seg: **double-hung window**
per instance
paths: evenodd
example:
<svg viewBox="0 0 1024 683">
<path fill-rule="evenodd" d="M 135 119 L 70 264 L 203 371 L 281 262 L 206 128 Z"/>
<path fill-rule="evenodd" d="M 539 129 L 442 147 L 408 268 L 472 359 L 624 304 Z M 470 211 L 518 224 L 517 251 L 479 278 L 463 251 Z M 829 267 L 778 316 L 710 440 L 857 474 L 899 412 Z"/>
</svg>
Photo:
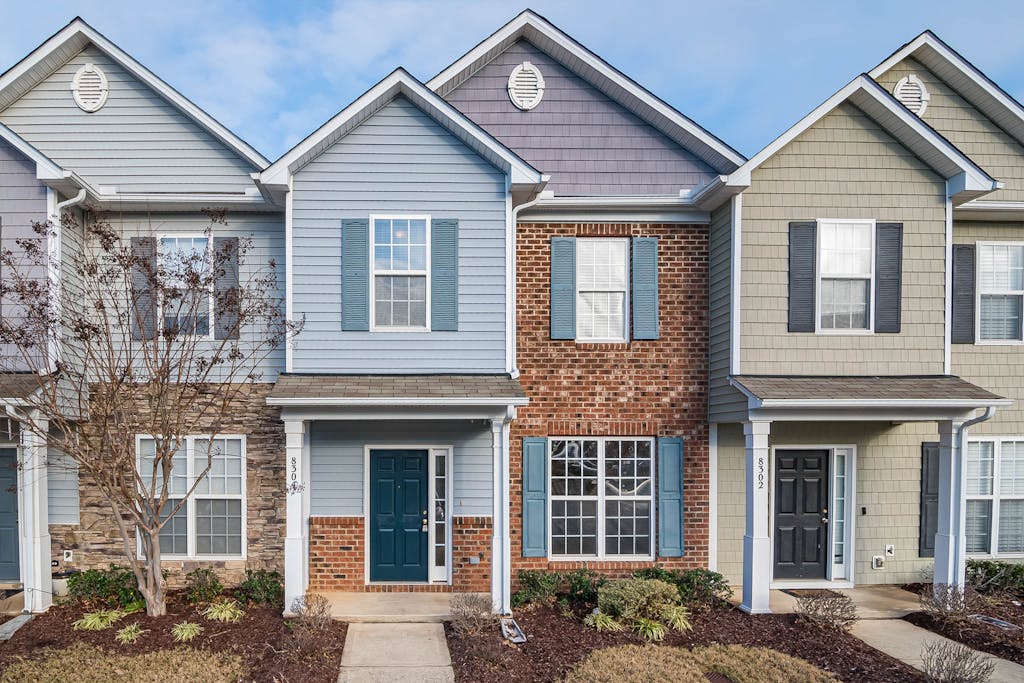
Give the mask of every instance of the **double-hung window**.
<svg viewBox="0 0 1024 683">
<path fill-rule="evenodd" d="M 211 332 L 211 320 L 213 316 L 214 297 L 212 289 L 198 286 L 209 280 L 208 271 L 211 261 L 210 241 L 207 237 L 187 236 L 165 236 L 160 238 L 159 254 L 161 266 L 166 274 L 167 287 L 160 305 L 164 329 L 182 335 L 209 336 Z"/>
<path fill-rule="evenodd" d="M 579 238 L 577 242 L 577 293 L 576 320 L 577 340 L 585 342 L 623 342 L 627 340 L 628 310 L 628 274 L 629 240 L 624 238 Z"/>
<path fill-rule="evenodd" d="M 373 257 L 373 312 L 374 330 L 429 330 L 428 306 L 429 280 L 429 216 L 386 217 L 372 217 Z"/>
<path fill-rule="evenodd" d="M 971 440 L 968 444 L 966 494 L 966 532 L 968 553 L 984 555 L 1024 555 L 1024 439 L 997 439 Z"/>
<path fill-rule="evenodd" d="M 575 558 L 651 558 L 653 551 L 653 438 L 556 438 L 549 440 L 550 476 L 550 552 L 552 557 Z"/>
<path fill-rule="evenodd" d="M 1022 339 L 1022 313 L 1024 309 L 1024 244 L 991 244 L 979 243 L 977 247 L 979 311 L 979 339 L 993 341 L 1018 341 Z"/>
<path fill-rule="evenodd" d="M 873 249 L 874 221 L 842 220 L 820 220 L 818 224 L 818 325 L 818 331 L 870 331 L 872 326 L 872 301 L 874 266 Z"/>
<path fill-rule="evenodd" d="M 161 549 L 165 556 L 194 558 L 217 557 L 243 557 L 245 550 L 245 446 L 243 437 L 234 436 L 213 438 L 197 436 L 185 438 L 175 452 L 168 490 L 169 499 L 165 506 L 165 516 L 171 512 L 209 464 L 209 472 L 198 484 L 193 495 L 163 528 L 160 534 Z M 152 437 L 144 436 L 138 438 L 139 471 L 147 491 L 150 486 L 157 443 Z M 156 472 L 156 490 L 158 496 L 162 483 L 162 473 Z"/>
</svg>

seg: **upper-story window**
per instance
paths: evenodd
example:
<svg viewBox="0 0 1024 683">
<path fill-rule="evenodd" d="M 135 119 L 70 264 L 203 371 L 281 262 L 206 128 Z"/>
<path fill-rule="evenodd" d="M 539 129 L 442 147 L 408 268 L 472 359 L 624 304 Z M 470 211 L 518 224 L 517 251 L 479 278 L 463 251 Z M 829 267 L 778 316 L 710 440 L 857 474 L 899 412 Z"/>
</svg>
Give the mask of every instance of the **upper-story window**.
<svg viewBox="0 0 1024 683">
<path fill-rule="evenodd" d="M 1024 306 L 1024 244 L 977 244 L 979 308 L 979 336 L 981 340 L 1022 340 L 1022 310 Z"/>
<path fill-rule="evenodd" d="M 429 280 L 429 230 L 430 218 L 426 216 L 412 216 L 392 217 L 376 216 L 371 218 L 373 245 L 373 315 L 374 329 L 415 330 L 429 330 L 428 284 Z"/>
<path fill-rule="evenodd" d="M 200 292 L 186 281 L 190 275 L 198 274 L 202 277 L 211 262 L 210 243 L 209 238 L 197 236 L 165 236 L 160 238 L 160 253 L 161 265 L 167 274 L 168 289 L 160 304 L 164 329 L 186 335 L 210 336 L 214 299 L 212 291 Z M 175 282 L 181 282 L 181 289 L 174 288 Z"/>
<path fill-rule="evenodd" d="M 627 340 L 629 240 L 622 238 L 579 238 L 577 242 L 577 274 L 576 337 L 578 341 L 591 342 L 623 342 Z"/>
<path fill-rule="evenodd" d="M 873 257 L 874 221 L 824 220 L 818 222 L 818 254 L 819 294 L 818 331 L 870 331 L 872 323 Z"/>
</svg>

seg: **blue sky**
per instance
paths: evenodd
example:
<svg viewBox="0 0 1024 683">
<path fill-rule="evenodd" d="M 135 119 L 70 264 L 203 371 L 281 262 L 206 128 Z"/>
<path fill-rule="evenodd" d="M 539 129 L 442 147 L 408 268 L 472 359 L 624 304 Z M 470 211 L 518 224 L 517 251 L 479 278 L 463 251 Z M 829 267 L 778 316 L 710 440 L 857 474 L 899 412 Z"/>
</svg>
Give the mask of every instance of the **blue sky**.
<svg viewBox="0 0 1024 683">
<path fill-rule="evenodd" d="M 398 65 L 426 81 L 528 5 L 482 0 L 277 0 L 172 0 L 160 3 L 105 0 L 0 0 L 5 39 L 0 42 L 0 70 L 8 68 L 77 14 L 273 160 Z M 811 1 L 697 0 L 613 2 L 604 0 L 558 1 L 534 0 L 529 6 L 627 74 L 746 155 L 753 154 L 857 74 L 868 70 L 927 27 L 934 31 L 1019 100 L 1024 98 L 1024 2 L 995 0 L 965 5 L 962 1 Z"/>
</svg>

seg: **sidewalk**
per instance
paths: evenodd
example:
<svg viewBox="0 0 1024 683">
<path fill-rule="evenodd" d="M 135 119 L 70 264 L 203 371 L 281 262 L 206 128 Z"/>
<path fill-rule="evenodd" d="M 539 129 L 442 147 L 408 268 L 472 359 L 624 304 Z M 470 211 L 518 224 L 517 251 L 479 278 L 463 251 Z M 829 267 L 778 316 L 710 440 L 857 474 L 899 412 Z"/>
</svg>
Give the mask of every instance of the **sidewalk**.
<svg viewBox="0 0 1024 683">
<path fill-rule="evenodd" d="M 454 683 L 454 674 L 442 623 L 350 623 L 348 629 L 338 683 L 397 683 L 401 682 Z"/>
</svg>

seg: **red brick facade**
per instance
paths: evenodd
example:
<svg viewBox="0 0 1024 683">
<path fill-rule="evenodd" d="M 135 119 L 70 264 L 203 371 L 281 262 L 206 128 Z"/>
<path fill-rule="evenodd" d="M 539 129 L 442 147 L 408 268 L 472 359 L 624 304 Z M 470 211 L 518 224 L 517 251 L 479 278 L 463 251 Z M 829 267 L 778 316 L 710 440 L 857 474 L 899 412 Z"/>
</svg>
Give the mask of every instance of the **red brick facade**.
<svg viewBox="0 0 1024 683">
<path fill-rule="evenodd" d="M 663 565 L 679 568 L 707 567 L 708 555 L 708 434 L 706 421 L 708 332 L 708 227 L 697 225 L 600 224 L 519 224 L 517 231 L 517 269 L 518 365 L 529 405 L 520 409 L 511 429 L 511 521 L 513 582 L 520 569 L 562 569 L 584 565 L 580 562 L 549 562 L 544 558 L 522 558 L 522 438 L 529 436 L 676 436 L 684 439 L 685 557 L 657 559 Z M 550 239 L 554 237 L 658 237 L 660 339 L 612 344 L 585 344 L 550 338 Z M 625 574 L 649 562 L 587 562 L 586 566 L 606 574 Z"/>
</svg>

